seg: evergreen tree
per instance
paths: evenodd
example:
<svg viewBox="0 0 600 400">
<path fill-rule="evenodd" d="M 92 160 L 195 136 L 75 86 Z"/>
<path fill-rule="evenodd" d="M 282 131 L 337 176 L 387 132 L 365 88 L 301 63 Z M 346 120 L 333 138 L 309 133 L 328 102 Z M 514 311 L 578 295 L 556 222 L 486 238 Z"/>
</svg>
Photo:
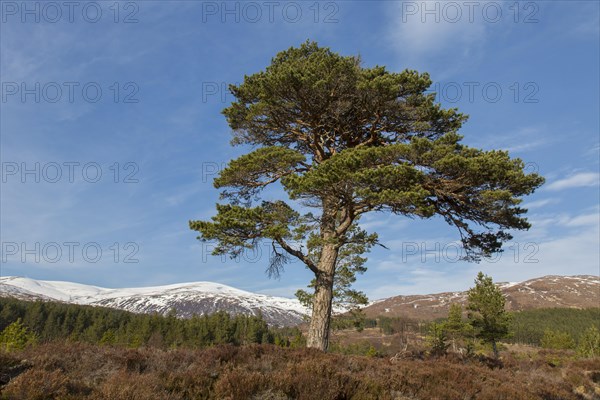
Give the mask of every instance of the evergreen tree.
<svg viewBox="0 0 600 400">
<path fill-rule="evenodd" d="M 44 325 L 43 331 L 43 338 L 47 339 L 55 337 L 60 337 L 62 333 L 62 323 L 63 313 L 57 308 L 53 307 L 50 310 L 47 318 Z"/>
<path fill-rule="evenodd" d="M 546 330 L 541 340 L 541 346 L 545 348 L 556 349 L 571 349 L 575 348 L 575 341 L 569 333 L 551 330 Z"/>
<path fill-rule="evenodd" d="M 23 349 L 27 346 L 36 343 L 36 335 L 28 329 L 22 322 L 20 318 L 5 328 L 0 334 L 0 348 L 9 351 Z"/>
<path fill-rule="evenodd" d="M 365 235 L 365 237 L 357 243 L 348 243 L 341 247 L 338 256 L 334 278 L 334 282 L 332 296 L 332 305 L 349 311 L 352 318 L 352 324 L 361 329 L 361 323 L 364 322 L 364 314 L 360 311 L 360 307 L 368 304 L 368 298 L 363 292 L 353 289 L 352 285 L 356 280 L 356 275 L 365 273 L 367 269 L 365 266 L 367 259 L 361 255 L 369 251 L 372 246 L 377 243 L 377 235 L 371 235 L 366 238 L 366 233 L 360 230 L 357 225 L 353 225 L 350 230 L 360 235 Z M 314 290 L 317 283 L 317 279 L 313 279 L 308 286 L 313 293 L 300 289 L 295 294 L 301 304 L 310 309 L 314 300 Z"/>
<path fill-rule="evenodd" d="M 306 339 L 302 334 L 302 333 L 299 329 L 295 328 L 295 332 L 291 340 L 290 341 L 290 347 L 293 348 L 298 348 L 306 346 Z"/>
<path fill-rule="evenodd" d="M 431 349 L 431 354 L 438 356 L 446 354 L 448 346 L 447 341 L 448 338 L 443 324 L 432 322 L 429 327 L 429 333 L 426 338 L 429 345 Z"/>
<path fill-rule="evenodd" d="M 103 345 L 114 345 L 116 342 L 116 335 L 114 331 L 110 329 L 106 331 L 105 331 L 100 340 L 99 343 Z"/>
<path fill-rule="evenodd" d="M 469 334 L 469 325 L 463 321 L 462 316 L 462 307 L 459 303 L 455 303 L 450 306 L 448 318 L 442 325 L 443 330 L 445 331 L 448 337 L 452 344 L 452 349 L 455 353 L 457 350 L 457 343 L 465 336 Z"/>
<path fill-rule="evenodd" d="M 480 271 L 475 281 L 475 286 L 468 291 L 468 317 L 477 337 L 482 340 L 492 345 L 494 356 L 498 358 L 497 340 L 508 337 L 511 320 L 510 316 L 505 309 L 505 298 L 500 289 L 493 283 L 492 278 L 481 273 Z"/>
<path fill-rule="evenodd" d="M 190 228 L 199 232 L 202 240 L 216 241 L 215 255 L 228 253 L 234 257 L 266 240 L 273 244 L 268 272 L 276 275 L 291 258 L 298 259 L 315 274 L 312 314 L 308 334 L 308 346 L 325 350 L 328 344 L 332 303 L 340 254 L 345 246 L 357 245 L 365 250 L 376 243 L 378 237 L 355 227 L 362 215 L 369 212 L 388 212 L 407 217 L 429 218 L 438 215 L 458 229 L 468 260 L 476 260 L 500 251 L 502 243 L 511 238 L 508 229 L 528 229 L 530 225 L 522 215 L 527 211 L 520 207 L 521 197 L 530 194 L 544 182 L 538 174 L 525 174 L 523 160 L 510 158 L 506 151 L 484 151 L 463 145 L 458 131 L 467 117 L 454 109 L 443 109 L 435 101 L 435 93 L 426 93 L 432 82 L 428 75 L 409 70 L 397 73 L 387 71 L 384 66 L 362 67 L 360 58 L 341 56 L 310 41 L 297 48 L 293 47 L 276 55 L 266 70 L 245 77 L 242 84 L 229 86 L 236 101 L 222 111 L 234 133 L 232 144 L 253 146 L 253 150 L 230 162 L 214 181 L 215 187 L 224 189 L 221 197 L 229 203 L 217 205 L 217 214 L 209 221 L 190 221 Z M 260 190 L 276 182 L 280 182 L 294 204 L 281 200 L 260 202 Z M 295 210 L 296 205 L 317 209 L 316 214 Z"/>
<path fill-rule="evenodd" d="M 17 320 L 18 318 L 22 318 L 22 312 L 19 308 L 16 302 L 9 301 L 7 302 L 3 302 L 0 311 L 0 330 L 4 329 L 13 322 Z"/>
<path fill-rule="evenodd" d="M 586 330 L 580 339 L 577 347 L 577 351 L 580 356 L 590 358 L 600 356 L 600 332 L 596 326 L 592 325 Z"/>
<path fill-rule="evenodd" d="M 47 318 L 47 310 L 46 303 L 42 301 L 35 301 L 27 309 L 23 315 L 23 322 L 34 331 L 41 331 Z"/>
</svg>

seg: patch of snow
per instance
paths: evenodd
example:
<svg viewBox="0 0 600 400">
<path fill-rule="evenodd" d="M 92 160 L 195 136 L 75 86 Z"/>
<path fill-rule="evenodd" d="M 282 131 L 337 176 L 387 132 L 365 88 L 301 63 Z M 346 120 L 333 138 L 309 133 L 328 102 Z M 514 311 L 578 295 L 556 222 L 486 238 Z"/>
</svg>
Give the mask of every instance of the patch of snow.
<svg viewBox="0 0 600 400">
<path fill-rule="evenodd" d="M 502 289 L 510 288 L 511 287 L 521 284 L 521 282 L 501 282 L 496 285 Z"/>
<path fill-rule="evenodd" d="M 215 307 L 220 301 L 234 300 L 238 306 L 248 310 L 259 309 L 276 312 L 291 313 L 301 316 L 307 313 L 306 308 L 300 304 L 298 300 L 252 293 L 221 284 L 210 282 L 195 282 L 148 287 L 113 289 L 62 281 L 46 281 L 20 277 L 1 277 L 0 282 L 0 292 L 13 296 L 20 294 L 31 296 L 37 295 L 51 300 L 86 305 L 100 305 L 125 309 L 136 312 L 143 310 L 169 310 L 178 302 L 191 302 L 209 299 L 213 300 Z"/>
</svg>

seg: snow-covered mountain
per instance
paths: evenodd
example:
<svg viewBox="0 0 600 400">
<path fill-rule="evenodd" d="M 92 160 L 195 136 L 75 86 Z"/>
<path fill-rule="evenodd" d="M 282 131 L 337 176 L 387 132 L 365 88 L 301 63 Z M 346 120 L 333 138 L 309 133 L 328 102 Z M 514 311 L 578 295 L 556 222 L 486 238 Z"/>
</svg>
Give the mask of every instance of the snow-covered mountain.
<svg viewBox="0 0 600 400">
<path fill-rule="evenodd" d="M 180 317 L 190 317 L 195 314 L 201 315 L 221 311 L 226 311 L 232 314 L 256 315 L 260 312 L 265 320 L 270 324 L 280 326 L 296 325 L 302 321 L 307 311 L 297 300 L 248 292 L 224 285 L 210 282 L 196 282 L 150 287 L 111 289 L 69 282 L 36 280 L 22 277 L 1 277 L 0 282 L 0 296 L 17 298 L 27 300 L 51 300 L 77 304 L 103 306 L 139 313 L 158 313 L 165 314 L 174 309 Z"/>
<path fill-rule="evenodd" d="M 302 322 L 307 311 L 297 300 L 248 292 L 224 285 L 210 282 L 199 282 L 150 287 L 111 289 L 68 282 L 37 280 L 19 277 L 1 277 L 0 282 L 0 297 L 12 297 L 27 300 L 51 300 L 77 304 L 103 306 L 139 313 L 167 313 L 173 309 L 182 317 L 190 317 L 195 314 L 209 314 L 220 310 L 235 314 L 256 314 L 260 312 L 270 325 L 291 326 Z M 517 283 L 497 283 L 507 298 L 507 309 L 520 310 L 536 308 L 561 307 L 579 308 L 600 307 L 600 277 L 585 275 L 573 276 L 547 276 Z M 364 309 L 368 317 L 375 317 L 379 315 L 398 316 L 427 320 L 446 316 L 451 303 L 466 304 L 467 292 L 448 292 L 435 294 L 400 296 L 375 301 Z"/>
<path fill-rule="evenodd" d="M 591 275 L 562 276 L 550 275 L 521 282 L 499 283 L 497 284 L 506 297 L 506 305 L 509 310 L 522 310 L 542 308 L 581 308 L 600 307 L 600 277 Z M 402 316 L 422 320 L 430 320 L 447 316 L 450 304 L 455 303 L 466 305 L 467 301 L 467 291 L 461 292 L 450 292 L 422 295 L 397 296 L 375 301 L 364 309 L 365 313 L 371 317 L 382 315 L 393 317 Z"/>
</svg>

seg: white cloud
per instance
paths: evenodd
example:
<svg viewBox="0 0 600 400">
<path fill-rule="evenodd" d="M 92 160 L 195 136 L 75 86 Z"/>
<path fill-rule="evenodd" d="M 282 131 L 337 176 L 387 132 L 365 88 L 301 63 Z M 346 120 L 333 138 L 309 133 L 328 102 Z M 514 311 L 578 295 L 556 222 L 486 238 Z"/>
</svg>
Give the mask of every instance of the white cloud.
<svg viewBox="0 0 600 400">
<path fill-rule="evenodd" d="M 490 273 L 496 281 L 520 281 L 546 275 L 563 275 L 596 274 L 600 273 L 600 262 L 598 218 L 596 215 L 595 224 L 591 224 L 579 225 L 580 229 L 574 230 L 571 234 L 563 236 L 520 245 L 520 253 L 511 249 L 499 263 L 484 265 L 484 272 Z M 574 217 L 570 221 L 577 221 L 580 217 Z"/>
<path fill-rule="evenodd" d="M 598 225 L 600 222 L 598 211 L 598 207 L 587 209 L 587 213 L 583 213 L 575 216 L 562 213 L 561 214 L 532 219 L 532 223 L 534 227 L 538 228 L 567 227 L 572 227 L 591 226 Z M 537 232 L 539 237 L 541 237 L 542 228 Z"/>
<path fill-rule="evenodd" d="M 521 153 L 549 145 L 557 141 L 557 136 L 547 135 L 548 129 L 542 126 L 526 126 L 507 132 L 490 132 L 490 134 L 483 137 L 474 136 L 471 140 L 471 144 L 475 147 L 479 147 L 485 149 L 500 149 L 508 151 L 510 153 Z M 525 172 L 532 172 L 530 169 Z"/>
<path fill-rule="evenodd" d="M 455 15 L 450 16 L 441 8 L 441 2 L 427 4 L 423 3 L 410 3 L 398 2 L 393 5 L 396 38 L 400 40 L 404 49 L 413 52 L 425 53 L 445 49 L 449 43 L 453 43 L 457 40 L 464 44 L 472 44 L 480 41 L 483 30 L 482 20 L 469 21 L 468 18 L 459 18 L 455 22 Z"/>
<path fill-rule="evenodd" d="M 434 2 L 389 2 L 388 9 L 389 40 L 390 46 L 396 50 L 402 59 L 402 63 L 417 69 L 421 67 L 420 63 L 433 57 L 455 56 L 457 51 L 461 52 L 460 61 L 472 63 L 485 39 L 486 33 L 485 21 L 480 18 L 469 19 L 468 12 L 459 5 L 458 10 L 450 9 L 444 2 L 436 1 Z M 446 64 L 445 71 L 450 67 Z"/>
<path fill-rule="evenodd" d="M 472 282 L 477 272 L 477 266 L 458 272 L 444 268 L 439 265 L 431 267 L 418 266 L 408 276 L 404 275 L 391 279 L 387 279 L 388 284 L 378 286 L 370 290 L 366 291 L 371 301 L 400 295 L 427 294 L 454 291 L 460 291 L 468 289 Z"/>
<path fill-rule="evenodd" d="M 296 285 L 280 286 L 264 288 L 262 287 L 254 287 L 246 289 L 257 293 L 264 294 L 270 296 L 284 297 L 291 298 L 295 298 L 295 293 L 298 289 L 302 289 L 306 290 L 306 284 L 302 285 Z M 259 286 L 263 286 L 262 282 Z"/>
<path fill-rule="evenodd" d="M 582 173 L 577 173 L 566 178 L 557 180 L 545 186 L 545 189 L 550 190 L 561 190 L 578 187 L 588 187 L 597 186 L 600 182 L 600 174 L 593 172 L 580 172 Z"/>
<path fill-rule="evenodd" d="M 529 210 L 539 208 L 541 208 L 551 204 L 555 204 L 559 202 L 561 200 L 554 198 L 552 199 L 543 199 L 530 202 L 523 204 L 523 207 Z"/>
<path fill-rule="evenodd" d="M 581 215 L 571 218 L 564 222 L 564 225 L 568 227 L 573 227 L 592 226 L 600 224 L 600 215 L 597 213 L 592 213 L 594 214 Z"/>
<path fill-rule="evenodd" d="M 361 217 L 359 224 L 361 228 L 369 232 L 374 232 L 381 229 L 385 228 L 389 231 L 394 231 L 401 230 L 405 228 L 410 224 L 410 220 L 406 219 L 394 218 L 394 216 L 386 215 L 378 213 L 370 213 L 372 214 L 367 214 Z"/>
</svg>

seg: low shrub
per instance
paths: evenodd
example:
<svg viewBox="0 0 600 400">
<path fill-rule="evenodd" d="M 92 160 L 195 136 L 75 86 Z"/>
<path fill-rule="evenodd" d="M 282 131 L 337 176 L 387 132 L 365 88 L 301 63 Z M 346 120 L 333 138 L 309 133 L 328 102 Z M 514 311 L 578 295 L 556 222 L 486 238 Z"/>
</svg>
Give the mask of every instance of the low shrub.
<svg viewBox="0 0 600 400">
<path fill-rule="evenodd" d="M 593 397 L 600 387 L 600 358 L 580 359 L 565 357 L 559 366 L 552 367 L 544 360 L 551 354 L 559 354 L 557 349 L 528 358 L 514 357 L 508 352 L 503 356 L 502 365 L 489 365 L 490 359 L 482 356 L 472 357 L 451 353 L 446 356 L 398 359 L 325 353 L 309 349 L 291 349 L 270 345 L 229 346 L 222 345 L 204 349 L 162 349 L 150 348 L 128 349 L 117 346 L 54 342 L 6 354 L 0 353 L 0 374 L 6 374 L 16 368 L 23 367 L 0 384 L 0 400 L 36 399 L 87 400 L 212 399 L 303 400 L 324 399 L 372 399 L 393 400 L 466 399 L 489 400 L 551 399 L 576 400 Z"/>
</svg>

